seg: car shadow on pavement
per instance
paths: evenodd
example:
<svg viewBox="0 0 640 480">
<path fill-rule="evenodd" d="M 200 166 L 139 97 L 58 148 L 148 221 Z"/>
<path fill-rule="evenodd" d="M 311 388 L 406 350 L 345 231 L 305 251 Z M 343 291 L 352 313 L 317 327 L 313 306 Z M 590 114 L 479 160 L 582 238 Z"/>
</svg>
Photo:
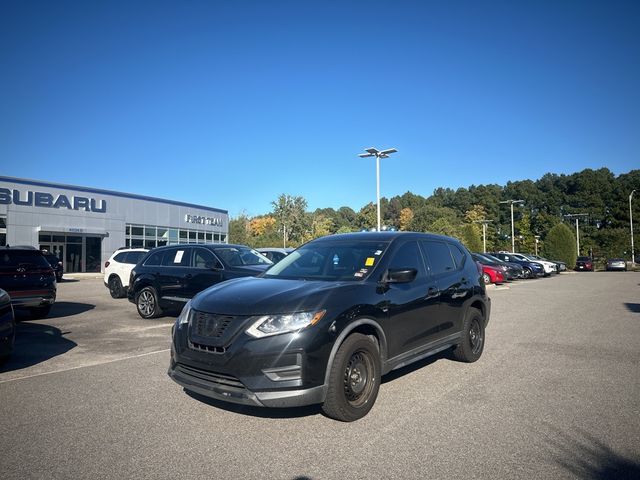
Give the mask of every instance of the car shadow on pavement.
<svg viewBox="0 0 640 480">
<path fill-rule="evenodd" d="M 626 308 L 630 311 L 634 313 L 640 313 L 640 304 L 636 303 L 625 303 Z"/>
<path fill-rule="evenodd" d="M 95 305 L 83 303 L 59 301 L 52 306 L 51 310 L 44 320 L 51 318 L 58 318 L 67 317 L 80 314 L 95 308 Z M 15 311 L 16 321 L 21 322 L 32 318 L 29 312 L 23 309 L 17 308 Z"/>
<path fill-rule="evenodd" d="M 384 384 L 421 369 L 443 359 L 453 359 L 452 354 L 450 349 L 444 351 L 411 364 L 392 371 L 382 377 L 381 384 Z"/>
<path fill-rule="evenodd" d="M 231 412 L 254 417 L 278 419 L 287 418 L 299 418 L 321 414 L 321 409 L 320 405 L 314 405 L 301 407 L 279 408 L 270 408 L 256 407 L 225 402 L 216 400 L 185 389 L 184 392 L 195 400 L 205 403 L 216 408 Z"/>
<path fill-rule="evenodd" d="M 555 462 L 576 478 L 596 480 L 607 480 L 611 479 L 622 480 L 640 479 L 640 458 L 632 459 L 619 454 L 602 441 L 582 429 L 578 429 L 574 435 L 550 427 L 555 434 L 555 438 L 550 439 L 548 446 L 553 450 L 549 453 Z"/>
<path fill-rule="evenodd" d="M 63 332 L 57 328 L 49 325 L 38 323 L 22 322 L 16 324 L 16 335 L 14 349 L 12 355 L 4 364 L 0 366 L 0 372 L 4 372 L 22 369 L 28 367 L 35 365 L 62 354 L 76 347 L 76 343 L 64 337 L 68 332 Z"/>
</svg>

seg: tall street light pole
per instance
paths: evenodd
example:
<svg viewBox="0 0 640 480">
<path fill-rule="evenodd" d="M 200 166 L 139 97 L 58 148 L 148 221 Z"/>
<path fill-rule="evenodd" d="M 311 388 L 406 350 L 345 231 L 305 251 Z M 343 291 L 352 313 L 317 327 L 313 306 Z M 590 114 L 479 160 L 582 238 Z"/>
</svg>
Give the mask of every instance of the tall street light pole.
<svg viewBox="0 0 640 480">
<path fill-rule="evenodd" d="M 564 215 L 565 217 L 570 219 L 575 218 L 576 233 L 577 255 L 580 256 L 580 250 L 579 229 L 579 217 L 585 217 L 589 215 L 586 213 L 582 213 L 580 214 L 568 214 Z"/>
<path fill-rule="evenodd" d="M 537 257 L 538 253 L 538 245 L 540 237 L 541 236 L 537 235 L 533 238 L 535 238 L 535 254 Z"/>
<path fill-rule="evenodd" d="M 381 223 L 380 200 L 380 164 L 379 162 L 381 158 L 388 158 L 390 154 L 398 152 L 395 148 L 388 149 L 380 151 L 374 148 L 369 148 L 364 151 L 368 153 L 359 154 L 359 157 L 363 158 L 370 157 L 376 157 L 376 187 L 377 209 L 377 232 L 381 231 Z"/>
<path fill-rule="evenodd" d="M 634 189 L 629 196 L 629 204 L 630 222 L 631 244 L 631 248 L 632 266 L 635 266 L 635 259 L 634 244 L 633 227 L 632 206 L 632 199 L 633 195 L 636 190 Z"/>
<path fill-rule="evenodd" d="M 474 223 L 478 223 L 482 224 L 483 238 L 483 253 L 486 253 L 487 250 L 486 245 L 486 231 L 488 223 L 492 222 L 492 220 L 488 220 L 484 219 L 482 220 L 475 220 Z"/>
<path fill-rule="evenodd" d="M 509 199 L 511 200 L 502 201 L 498 203 L 505 204 L 510 204 L 511 210 L 511 235 L 512 249 L 512 253 L 515 253 L 515 248 L 514 225 L 514 214 L 513 205 L 516 204 L 523 204 L 525 200 L 517 200 Z"/>
</svg>

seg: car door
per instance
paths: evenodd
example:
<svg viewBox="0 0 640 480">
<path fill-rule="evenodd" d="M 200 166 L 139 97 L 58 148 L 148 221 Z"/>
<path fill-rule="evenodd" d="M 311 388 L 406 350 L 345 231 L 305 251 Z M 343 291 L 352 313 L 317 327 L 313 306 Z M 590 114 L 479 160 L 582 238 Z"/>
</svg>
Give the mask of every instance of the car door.
<svg viewBox="0 0 640 480">
<path fill-rule="evenodd" d="M 189 297 L 187 291 L 187 283 L 188 277 L 191 273 L 191 261 L 192 247 L 177 247 L 169 249 L 163 258 L 163 265 L 158 270 L 156 274 L 156 284 L 161 298 L 172 301 L 186 301 Z"/>
<path fill-rule="evenodd" d="M 438 331 L 435 338 L 442 339 L 461 330 L 464 302 L 472 295 L 473 281 L 465 272 L 465 263 L 472 260 L 456 245 L 443 240 L 425 240 L 421 242 L 429 270 L 439 292 L 440 307 L 438 311 L 437 324 Z"/>
<path fill-rule="evenodd" d="M 388 310 L 388 315 L 386 332 L 390 359 L 420 348 L 429 343 L 437 336 L 438 330 L 437 324 L 439 303 L 439 294 L 437 286 L 428 273 L 417 240 L 410 240 L 399 246 L 393 254 L 387 266 L 388 269 L 403 269 L 412 268 L 418 270 L 415 279 L 407 283 L 389 283 L 385 294 Z"/>
<path fill-rule="evenodd" d="M 214 253 L 207 249 L 202 247 L 193 247 L 192 264 L 191 270 L 186 281 L 186 294 L 191 298 L 203 290 L 211 286 L 224 280 L 224 268 L 221 262 L 217 258 Z"/>
</svg>

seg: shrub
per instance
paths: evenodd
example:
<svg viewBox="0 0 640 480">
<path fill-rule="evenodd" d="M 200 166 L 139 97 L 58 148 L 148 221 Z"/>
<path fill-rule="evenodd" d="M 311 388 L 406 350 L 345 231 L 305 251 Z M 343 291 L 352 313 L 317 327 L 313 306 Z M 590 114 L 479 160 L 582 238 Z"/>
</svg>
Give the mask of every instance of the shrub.
<svg viewBox="0 0 640 480">
<path fill-rule="evenodd" d="M 568 268 L 574 268 L 577 256 L 576 245 L 576 239 L 571 229 L 566 225 L 561 223 L 551 228 L 545 239 L 544 244 L 543 252 L 546 258 L 550 260 L 559 260 L 565 262 Z"/>
</svg>

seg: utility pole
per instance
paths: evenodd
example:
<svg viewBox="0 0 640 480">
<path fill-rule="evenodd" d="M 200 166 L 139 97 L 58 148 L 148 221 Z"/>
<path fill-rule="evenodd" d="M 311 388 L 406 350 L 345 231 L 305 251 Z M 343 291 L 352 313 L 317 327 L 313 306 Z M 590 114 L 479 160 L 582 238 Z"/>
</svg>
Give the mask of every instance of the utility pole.
<svg viewBox="0 0 640 480">
<path fill-rule="evenodd" d="M 370 157 L 376 157 L 376 187 L 377 209 L 377 231 L 380 232 L 381 230 L 381 223 L 380 200 L 380 158 L 389 158 L 389 155 L 398 151 L 394 148 L 392 148 L 380 151 L 373 147 L 364 150 L 368 153 L 359 154 L 359 157 L 363 158 Z"/>
<path fill-rule="evenodd" d="M 486 231 L 488 223 L 492 222 L 492 220 L 482 219 L 484 220 L 475 220 L 474 223 L 478 223 L 482 224 L 483 240 L 483 253 L 486 253 L 487 250 L 486 245 Z"/>
<path fill-rule="evenodd" d="M 580 250 L 579 229 L 579 217 L 585 217 L 589 215 L 586 213 L 581 213 L 579 214 L 565 214 L 564 216 L 567 218 L 571 219 L 575 218 L 576 234 L 577 251 L 577 255 L 580 256 Z"/>
<path fill-rule="evenodd" d="M 515 249 L 514 226 L 514 216 L 513 205 L 516 204 L 524 204 L 524 200 L 517 200 L 509 199 L 511 200 L 501 201 L 498 203 L 505 204 L 510 204 L 511 212 L 511 232 L 512 252 L 510 253 L 515 253 Z"/>
<path fill-rule="evenodd" d="M 634 189 L 629 196 L 629 203 L 630 223 L 631 243 L 631 247 L 632 267 L 636 266 L 635 265 L 634 241 L 633 228 L 632 204 L 632 199 L 633 195 L 636 190 Z"/>
</svg>

